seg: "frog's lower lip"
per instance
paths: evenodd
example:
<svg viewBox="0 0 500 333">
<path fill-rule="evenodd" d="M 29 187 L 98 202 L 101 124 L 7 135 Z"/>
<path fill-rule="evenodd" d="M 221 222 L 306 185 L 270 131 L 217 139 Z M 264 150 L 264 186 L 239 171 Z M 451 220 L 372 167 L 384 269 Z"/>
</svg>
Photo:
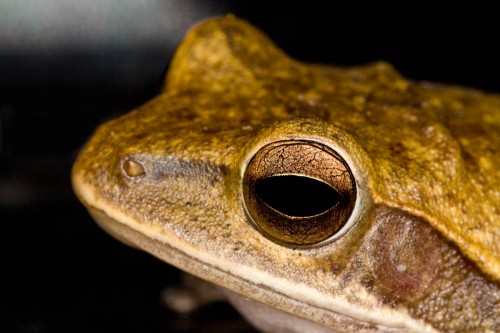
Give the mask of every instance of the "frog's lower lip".
<svg viewBox="0 0 500 333">
<path fill-rule="evenodd" d="M 128 223 L 123 222 L 107 213 L 104 209 L 97 208 L 87 203 L 87 208 L 92 216 L 103 229 L 119 240 L 131 246 L 149 253 L 162 260 L 194 275 L 204 278 L 210 276 L 210 281 L 218 285 L 225 286 L 232 291 L 242 295 L 253 295 L 255 301 L 261 302 L 272 307 L 280 307 L 280 304 L 293 304 L 295 310 L 306 318 L 308 313 L 314 312 L 315 316 L 328 318 L 333 323 L 337 322 L 342 323 L 342 327 L 362 328 L 360 332 L 379 332 L 436 333 L 431 327 L 407 317 L 411 322 L 401 320 L 392 324 L 387 322 L 378 323 L 376 319 L 366 320 L 331 310 L 320 306 L 309 304 L 273 289 L 271 285 L 257 284 L 192 256 L 187 253 L 160 240 L 154 235 L 147 235 L 143 230 L 139 231 Z M 333 327 L 331 333 L 335 332 Z"/>
</svg>

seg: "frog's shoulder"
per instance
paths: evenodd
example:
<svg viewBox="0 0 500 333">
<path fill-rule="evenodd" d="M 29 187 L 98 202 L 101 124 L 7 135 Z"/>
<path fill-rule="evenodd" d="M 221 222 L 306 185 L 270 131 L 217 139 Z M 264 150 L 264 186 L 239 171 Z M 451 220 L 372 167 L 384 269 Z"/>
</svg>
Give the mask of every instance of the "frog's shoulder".
<svg viewBox="0 0 500 333">
<path fill-rule="evenodd" d="M 377 161 L 379 175 L 381 179 L 379 192 L 389 202 L 411 209 L 415 215 L 421 215 L 437 230 L 458 246 L 462 252 L 495 280 L 500 280 L 500 215 L 498 209 L 500 205 L 500 173 L 498 167 L 500 163 L 499 145 L 500 139 L 500 96 L 468 88 L 455 86 L 423 82 L 411 83 L 406 92 L 414 97 L 393 106 L 386 104 L 387 112 L 394 108 L 398 112 L 387 118 L 387 128 L 392 128 L 397 135 L 388 136 L 390 143 L 378 150 L 373 148 L 372 159 Z M 400 122 L 401 130 L 397 129 L 398 125 L 390 122 L 396 119 Z"/>
<path fill-rule="evenodd" d="M 426 93 L 422 99 L 429 101 L 428 107 L 445 126 L 448 132 L 454 139 L 460 159 L 460 175 L 458 187 L 452 191 L 459 204 L 454 209 L 449 211 L 449 218 L 446 225 L 441 226 L 442 230 L 456 242 L 464 253 L 497 280 L 500 280 L 500 205 L 500 172 L 498 166 L 500 162 L 500 95 L 463 87 L 439 84 L 424 83 L 420 84 Z"/>
</svg>

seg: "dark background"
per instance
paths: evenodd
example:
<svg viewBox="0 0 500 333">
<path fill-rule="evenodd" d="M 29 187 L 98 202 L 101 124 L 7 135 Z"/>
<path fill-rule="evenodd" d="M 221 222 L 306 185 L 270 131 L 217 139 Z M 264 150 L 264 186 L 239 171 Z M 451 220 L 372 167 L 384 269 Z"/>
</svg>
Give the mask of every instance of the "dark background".
<svg viewBox="0 0 500 333">
<path fill-rule="evenodd" d="M 390 62 L 407 77 L 417 80 L 431 80 L 469 86 L 494 92 L 500 92 L 500 72 L 498 44 L 498 22 L 494 21 L 492 8 L 475 7 L 439 9 L 432 6 L 410 4 L 383 8 L 355 3 L 347 7 L 333 3 L 332 8 L 313 2 L 206 1 L 201 0 L 155 1 L 70 1 L 47 0 L 43 1 L 3 1 L 0 5 L 0 216 L 2 247 L 0 282 L 1 332 L 253 332 L 228 305 L 220 304 L 202 309 L 190 317 L 177 316 L 161 306 L 158 295 L 164 287 L 178 282 L 179 276 L 175 269 L 145 254 L 120 244 L 99 229 L 73 195 L 70 184 L 70 168 L 78 150 L 99 123 L 142 104 L 158 92 L 163 74 L 175 48 L 190 25 L 204 17 L 231 12 L 252 22 L 266 32 L 289 54 L 304 61 L 353 65 L 382 59 Z"/>
</svg>

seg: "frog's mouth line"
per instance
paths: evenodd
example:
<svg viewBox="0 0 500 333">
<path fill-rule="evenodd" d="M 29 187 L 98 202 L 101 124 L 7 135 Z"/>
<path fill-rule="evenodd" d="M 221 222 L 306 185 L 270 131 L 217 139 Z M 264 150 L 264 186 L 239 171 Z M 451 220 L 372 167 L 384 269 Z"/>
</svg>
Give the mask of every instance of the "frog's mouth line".
<svg viewBox="0 0 500 333">
<path fill-rule="evenodd" d="M 347 323 L 358 328 L 363 325 L 364 332 L 389 332 L 438 333 L 433 328 L 404 314 L 388 312 L 376 318 L 365 309 L 358 309 L 352 310 L 352 306 L 348 307 L 345 300 L 332 303 L 320 295 L 318 291 L 304 286 L 296 287 L 291 289 L 286 287 L 289 282 L 262 272 L 250 271 L 248 267 L 240 270 L 243 274 L 236 274 L 230 271 L 222 269 L 220 265 L 206 261 L 192 255 L 181 249 L 171 245 L 159 236 L 164 235 L 161 228 L 157 226 L 158 230 L 152 230 L 156 227 L 135 223 L 133 219 L 102 202 L 97 202 L 98 206 L 90 204 L 88 199 L 92 199 L 91 190 L 86 185 L 86 189 L 79 188 L 79 196 L 86 205 L 90 213 L 101 227 L 120 241 L 149 253 L 160 259 L 199 277 L 210 276 L 212 282 L 218 285 L 224 286 L 237 293 L 244 295 L 252 295 L 254 300 L 277 308 L 283 311 L 291 312 L 282 306 L 286 303 L 288 308 L 292 308 L 295 315 L 312 321 L 319 318 L 326 318 L 330 323 L 340 322 L 344 327 L 350 327 Z M 302 289 L 303 291 L 290 296 L 284 289 L 296 291 Z M 255 280 L 247 280 L 240 276 L 253 276 Z M 311 298 L 316 296 L 316 300 L 321 300 L 326 304 L 319 304 Z M 185 248 L 189 251 L 192 247 L 187 244 Z M 309 319 L 312 313 L 314 318 Z M 379 318 L 384 318 L 383 323 Z M 338 309 L 330 309 L 334 307 Z"/>
</svg>

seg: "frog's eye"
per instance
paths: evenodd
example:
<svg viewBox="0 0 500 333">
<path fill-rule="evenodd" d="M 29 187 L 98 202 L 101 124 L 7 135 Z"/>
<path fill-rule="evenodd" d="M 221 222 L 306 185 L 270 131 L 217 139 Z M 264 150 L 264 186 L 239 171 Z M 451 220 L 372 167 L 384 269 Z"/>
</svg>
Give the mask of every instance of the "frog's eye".
<svg viewBox="0 0 500 333">
<path fill-rule="evenodd" d="M 318 143 L 307 141 L 288 140 L 275 142 L 261 148 L 252 158 L 246 168 L 243 181 L 243 194 L 246 211 L 256 228 L 268 238 L 280 244 L 293 245 L 311 245 L 339 237 L 353 210 L 356 199 L 356 189 L 353 177 L 345 161 L 331 149 Z"/>
</svg>

